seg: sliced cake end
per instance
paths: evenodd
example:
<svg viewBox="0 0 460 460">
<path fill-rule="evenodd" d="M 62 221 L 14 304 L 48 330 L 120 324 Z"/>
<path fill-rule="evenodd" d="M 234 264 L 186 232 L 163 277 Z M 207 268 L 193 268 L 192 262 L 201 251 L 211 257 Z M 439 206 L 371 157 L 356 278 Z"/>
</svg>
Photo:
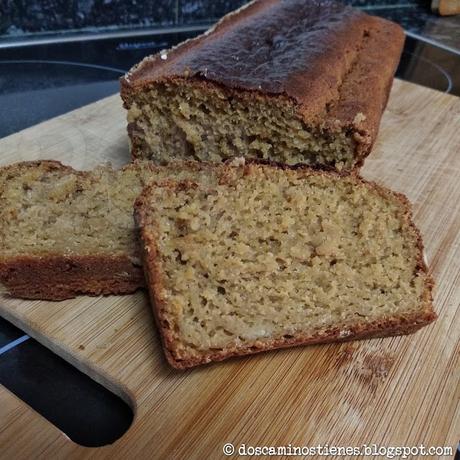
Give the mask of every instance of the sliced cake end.
<svg viewBox="0 0 460 460">
<path fill-rule="evenodd" d="M 108 166 L 102 166 L 90 171 L 77 171 L 56 161 L 19 162 L 0 169 L 0 280 L 2 290 L 15 297 L 56 300 L 71 298 L 79 294 L 99 295 L 104 294 L 126 294 L 144 286 L 137 231 L 133 218 L 133 202 L 144 186 L 151 180 L 182 179 L 189 178 L 209 184 L 218 179 L 212 174 L 218 170 L 205 164 L 185 162 L 175 163 L 162 167 L 154 166 L 149 162 L 137 162 L 117 171 Z"/>
<path fill-rule="evenodd" d="M 173 367 L 182 368 L 280 347 L 410 333 L 436 319 L 431 300 L 432 280 L 423 259 L 423 247 L 419 233 L 412 222 L 410 208 L 405 197 L 356 177 L 301 169 L 294 170 L 246 164 L 242 178 L 227 180 L 215 187 L 204 187 L 191 182 L 171 183 L 163 186 L 153 185 L 146 188 L 135 204 L 135 215 L 140 226 L 145 270 L 155 313 L 168 360 Z"/>
<path fill-rule="evenodd" d="M 128 127 L 133 157 L 163 162 L 176 158 L 218 162 L 237 156 L 288 164 L 307 164 L 315 167 L 345 170 L 359 168 L 370 151 L 375 140 L 404 42 L 404 31 L 399 25 L 383 19 L 371 16 L 338 2 L 317 0 L 266 0 L 253 2 L 248 6 L 225 17 L 209 31 L 172 49 L 147 57 L 121 79 L 121 95 L 128 113 Z"/>
</svg>

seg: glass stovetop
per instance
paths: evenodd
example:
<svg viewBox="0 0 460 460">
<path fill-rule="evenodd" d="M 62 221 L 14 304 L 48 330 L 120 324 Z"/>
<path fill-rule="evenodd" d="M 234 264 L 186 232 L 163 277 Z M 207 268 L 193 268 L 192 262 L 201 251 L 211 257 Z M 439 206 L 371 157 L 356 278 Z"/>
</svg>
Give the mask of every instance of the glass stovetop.
<svg viewBox="0 0 460 460">
<path fill-rule="evenodd" d="M 146 55 L 171 46 L 197 33 L 178 33 L 121 39 L 99 40 L 84 42 L 0 49 L 0 138 L 45 120 L 117 92 L 119 88 L 118 79 L 124 72 Z M 76 442 L 89 446 L 103 445 L 115 441 L 129 426 L 133 417 L 130 409 L 125 403 L 6 321 L 0 318 L 0 383 L 21 398 L 64 431 Z M 436 46 L 408 37 L 397 73 L 397 77 L 440 91 L 460 96 L 460 54 L 453 53 Z"/>
<path fill-rule="evenodd" d="M 84 105 L 118 91 L 119 85 L 117 80 L 123 73 L 144 56 L 166 48 L 195 34 L 177 33 L 166 35 L 122 40 L 118 39 L 1 49 L 0 51 L 0 138 L 47 119 Z M 407 36 L 405 47 L 397 73 L 398 77 L 418 84 L 460 96 L 460 50 L 457 54 Z"/>
</svg>

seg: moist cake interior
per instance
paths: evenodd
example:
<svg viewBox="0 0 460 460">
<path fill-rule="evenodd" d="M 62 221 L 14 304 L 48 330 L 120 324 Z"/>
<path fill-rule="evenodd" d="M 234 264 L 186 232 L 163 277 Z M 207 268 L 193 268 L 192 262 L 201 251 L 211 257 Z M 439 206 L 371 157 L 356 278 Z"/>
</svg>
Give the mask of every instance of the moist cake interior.
<svg viewBox="0 0 460 460">
<path fill-rule="evenodd" d="M 240 156 L 250 159 L 269 160 L 290 165 L 301 163 L 313 166 L 330 166 L 339 170 L 351 168 L 356 160 L 354 156 L 355 144 L 350 131 L 339 128 L 334 132 L 330 128 L 309 126 L 296 114 L 293 102 L 287 97 L 264 97 L 254 92 L 238 92 L 191 80 L 158 83 L 136 94 L 128 112 L 128 116 L 133 142 L 137 142 L 136 151 L 142 151 L 143 157 L 162 163 L 174 158 L 216 162 Z"/>
</svg>

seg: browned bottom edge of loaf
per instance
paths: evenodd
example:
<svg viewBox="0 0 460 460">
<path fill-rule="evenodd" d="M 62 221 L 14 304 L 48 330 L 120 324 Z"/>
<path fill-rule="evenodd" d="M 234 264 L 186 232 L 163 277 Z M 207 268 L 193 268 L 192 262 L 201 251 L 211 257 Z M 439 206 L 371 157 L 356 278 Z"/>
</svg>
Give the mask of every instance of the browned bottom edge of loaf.
<svg viewBox="0 0 460 460">
<path fill-rule="evenodd" d="M 417 314 L 410 317 L 393 318 L 366 324 L 364 323 L 351 326 L 337 327 L 331 328 L 313 335 L 298 335 L 288 338 L 275 339 L 270 341 L 257 342 L 249 346 L 240 348 L 234 348 L 206 354 L 189 359 L 178 360 L 166 346 L 163 334 L 163 329 L 161 328 L 164 349 L 167 361 L 174 368 L 181 370 L 208 363 L 221 361 L 233 357 L 239 357 L 267 351 L 291 347 L 308 345 L 344 342 L 348 341 L 404 335 L 410 334 L 415 332 L 424 326 L 436 320 L 437 314 L 432 310 L 426 311 L 423 315 Z M 346 336 L 341 335 L 342 328 L 348 331 Z"/>
<path fill-rule="evenodd" d="M 3 285 L 2 290 L 12 297 L 28 299 L 53 300 L 61 300 L 73 298 L 79 295 L 92 295 L 129 294 L 145 286 L 144 277 L 142 267 L 134 265 L 127 256 L 61 256 L 50 255 L 41 257 L 35 256 L 24 256 L 14 257 L 0 261 L 0 281 Z"/>
</svg>

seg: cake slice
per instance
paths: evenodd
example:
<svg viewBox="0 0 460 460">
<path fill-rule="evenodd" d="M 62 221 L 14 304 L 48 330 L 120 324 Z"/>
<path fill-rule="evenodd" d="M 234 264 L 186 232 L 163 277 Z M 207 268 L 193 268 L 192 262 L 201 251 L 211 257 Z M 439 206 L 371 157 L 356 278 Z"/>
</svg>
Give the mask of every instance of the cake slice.
<svg viewBox="0 0 460 460">
<path fill-rule="evenodd" d="M 175 158 L 217 162 L 236 156 L 288 164 L 305 164 L 322 168 L 351 169 L 360 167 L 376 139 L 381 116 L 385 107 L 404 42 L 404 32 L 398 25 L 331 1 L 306 0 L 258 0 L 225 17 L 211 30 L 170 50 L 146 58 L 121 79 L 121 95 L 128 113 L 128 127 L 133 157 L 163 162 Z"/>
<path fill-rule="evenodd" d="M 176 163 L 162 167 L 154 166 L 148 162 L 137 162 L 117 171 L 106 165 L 87 172 L 77 171 L 56 161 L 40 161 L 14 164 L 0 169 L 0 282 L 3 290 L 15 297 L 56 300 L 71 298 L 79 294 L 99 295 L 104 294 L 126 294 L 144 286 L 144 278 L 141 264 L 138 239 L 133 217 L 133 202 L 149 180 L 182 179 L 191 179 L 211 184 L 218 169 L 196 163 Z"/>
<path fill-rule="evenodd" d="M 436 319 L 431 294 L 433 282 L 424 263 L 422 242 L 418 231 L 412 222 L 410 207 L 406 198 L 356 176 L 302 169 L 292 170 L 266 166 L 246 165 L 241 179 L 225 181 L 213 188 L 188 182 L 148 186 L 136 201 L 135 216 L 140 226 L 146 278 L 168 362 L 175 368 L 186 368 L 235 356 L 244 355 L 287 346 L 406 334 L 413 332 Z"/>
</svg>

